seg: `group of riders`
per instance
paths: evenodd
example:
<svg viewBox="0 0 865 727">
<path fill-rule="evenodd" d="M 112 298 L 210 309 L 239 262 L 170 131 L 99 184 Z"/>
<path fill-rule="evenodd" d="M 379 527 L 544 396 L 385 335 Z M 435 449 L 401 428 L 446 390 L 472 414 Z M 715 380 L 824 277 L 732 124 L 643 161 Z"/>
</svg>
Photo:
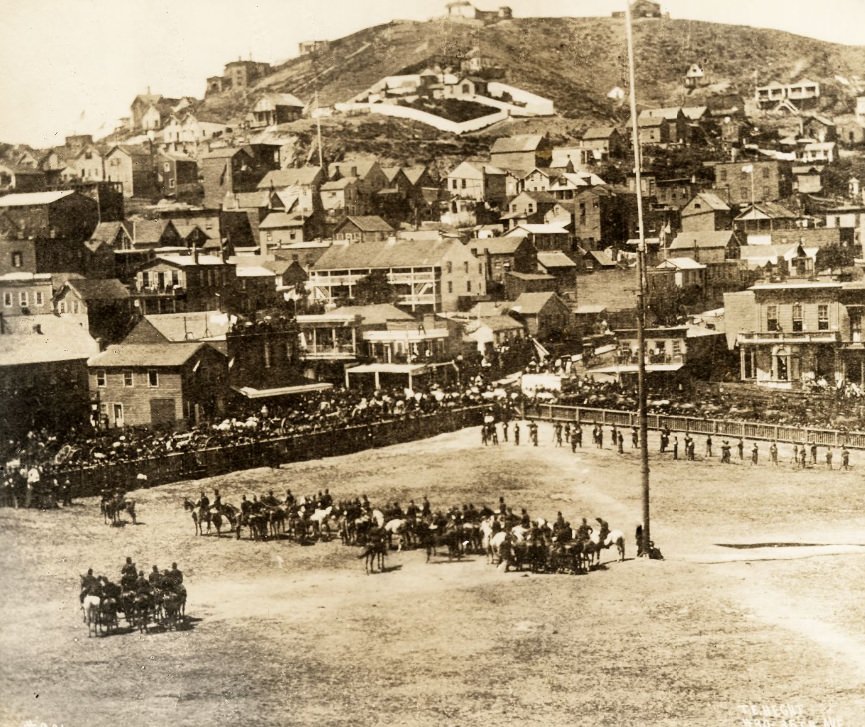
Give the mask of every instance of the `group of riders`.
<svg viewBox="0 0 865 727">
<path fill-rule="evenodd" d="M 428 561 L 438 547 L 444 548 L 450 559 L 473 553 L 487 555 L 490 561 L 520 568 L 527 564 L 536 570 L 585 572 L 603 549 L 615 546 L 624 558 L 624 536 L 618 531 L 612 531 L 604 518 L 596 518 L 596 525 L 590 525 L 585 518 L 574 528 L 559 511 L 555 520 L 533 519 L 524 508 L 517 514 L 501 497 L 496 508 L 471 504 L 434 511 L 426 495 L 418 502 L 412 499 L 403 507 L 396 501 L 375 507 L 365 494 L 352 500 L 335 502 L 328 489 L 315 494 L 297 497 L 288 489 L 284 498 L 277 497 L 272 490 L 263 495 L 242 496 L 240 507 L 224 502 L 218 488 L 211 499 L 203 490 L 195 502 L 186 499 L 185 507 L 192 512 L 198 533 L 203 526 L 225 522 L 240 535 L 241 527 L 248 527 L 252 538 L 268 539 L 284 535 L 301 543 L 328 538 L 337 532 L 343 544 L 362 547 L 364 554 L 378 556 L 380 562 L 390 549 L 424 548 Z"/>
<path fill-rule="evenodd" d="M 205 525 L 209 533 L 213 527 L 219 536 L 224 523 L 240 539 L 242 528 L 248 528 L 250 539 L 263 540 L 284 535 L 301 543 L 322 535 L 322 524 L 326 529 L 331 522 L 328 516 L 333 508 L 333 500 L 328 488 L 316 495 L 296 497 L 289 488 L 283 498 L 277 497 L 272 489 L 260 496 L 254 494 L 249 498 L 243 494 L 239 507 L 223 501 L 219 490 L 215 489 L 212 501 L 203 490 L 195 502 L 185 499 L 184 507 L 191 511 L 197 534 L 203 534 Z"/>
<path fill-rule="evenodd" d="M 118 613 L 123 613 L 127 622 L 145 632 L 151 620 L 166 626 L 176 625 L 177 621 L 185 616 L 185 607 L 187 595 L 183 575 L 176 562 L 171 564 L 171 568 L 160 570 L 155 564 L 146 576 L 144 570 L 139 570 L 130 556 L 121 569 L 119 584 L 102 575 L 95 576 L 91 567 L 81 578 L 80 601 L 84 610 L 84 618 L 93 632 L 102 629 L 110 630 L 118 626 Z"/>
</svg>

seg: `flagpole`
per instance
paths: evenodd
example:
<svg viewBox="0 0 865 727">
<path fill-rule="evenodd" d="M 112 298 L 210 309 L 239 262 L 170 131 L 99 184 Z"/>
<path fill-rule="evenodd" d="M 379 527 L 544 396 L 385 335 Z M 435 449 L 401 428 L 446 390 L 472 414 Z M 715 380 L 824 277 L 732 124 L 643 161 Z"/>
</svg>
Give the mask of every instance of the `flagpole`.
<svg viewBox="0 0 865 727">
<path fill-rule="evenodd" d="M 650 552 L 650 489 L 647 436 L 648 432 L 646 384 L 645 302 L 646 282 L 645 277 L 646 249 L 641 184 L 641 159 L 635 84 L 635 67 L 630 0 L 625 0 L 625 14 L 628 57 L 631 121 L 633 141 L 639 240 L 637 251 L 637 261 L 639 284 L 637 319 L 639 356 L 638 365 L 638 408 L 642 498 L 642 535 L 641 552 L 648 557 Z"/>
</svg>

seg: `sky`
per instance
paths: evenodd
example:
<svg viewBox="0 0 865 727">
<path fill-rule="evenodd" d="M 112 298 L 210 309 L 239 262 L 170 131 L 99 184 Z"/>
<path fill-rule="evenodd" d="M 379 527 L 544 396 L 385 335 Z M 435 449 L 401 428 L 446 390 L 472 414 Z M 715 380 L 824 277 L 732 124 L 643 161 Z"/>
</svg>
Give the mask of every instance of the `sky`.
<svg viewBox="0 0 865 727">
<path fill-rule="evenodd" d="M 0 35 L 0 96 L 4 101 L 0 114 L 0 141 L 44 147 L 61 144 L 68 133 L 94 133 L 99 137 L 112 131 L 118 118 L 126 115 L 134 95 L 150 90 L 172 97 L 187 95 L 203 97 L 206 77 L 221 74 L 225 62 L 243 57 L 276 64 L 296 55 L 298 41 L 314 39 L 335 39 L 367 27 L 400 18 L 422 20 L 443 15 L 446 0 L 329 0 L 325 3 L 304 0 L 100 0 L 5 0 Z M 865 46 L 865 0 L 823 0 L 816 6 L 803 0 L 662 0 L 662 6 L 672 17 L 774 28 L 835 42 Z M 487 10 L 508 2 L 516 17 L 605 15 L 624 8 L 624 0 L 477 0 L 477 6 Z"/>
</svg>

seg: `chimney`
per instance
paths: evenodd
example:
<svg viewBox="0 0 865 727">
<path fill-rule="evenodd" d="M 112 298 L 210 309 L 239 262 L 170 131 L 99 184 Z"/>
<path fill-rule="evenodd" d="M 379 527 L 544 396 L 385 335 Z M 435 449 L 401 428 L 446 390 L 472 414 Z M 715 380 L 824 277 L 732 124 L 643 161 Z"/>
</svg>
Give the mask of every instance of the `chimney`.
<svg viewBox="0 0 865 727">
<path fill-rule="evenodd" d="M 198 250 L 197 244 L 193 242 L 192 251 L 192 255 L 194 263 L 197 265 L 199 261 Z"/>
</svg>

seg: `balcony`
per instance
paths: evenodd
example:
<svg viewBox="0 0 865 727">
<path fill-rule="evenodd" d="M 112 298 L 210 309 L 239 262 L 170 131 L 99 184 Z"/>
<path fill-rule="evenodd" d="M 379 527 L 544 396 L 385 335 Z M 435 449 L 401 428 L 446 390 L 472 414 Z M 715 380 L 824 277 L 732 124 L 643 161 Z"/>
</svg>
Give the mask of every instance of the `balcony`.
<svg viewBox="0 0 865 727">
<path fill-rule="evenodd" d="M 802 344 L 806 343 L 825 344 L 835 344 L 841 342 L 841 335 L 839 331 L 788 331 L 770 331 L 748 332 L 738 333 L 737 343 L 743 344 Z"/>
<path fill-rule="evenodd" d="M 186 297 L 186 292 L 185 288 L 178 286 L 136 286 L 133 295 L 140 297 Z"/>
</svg>

